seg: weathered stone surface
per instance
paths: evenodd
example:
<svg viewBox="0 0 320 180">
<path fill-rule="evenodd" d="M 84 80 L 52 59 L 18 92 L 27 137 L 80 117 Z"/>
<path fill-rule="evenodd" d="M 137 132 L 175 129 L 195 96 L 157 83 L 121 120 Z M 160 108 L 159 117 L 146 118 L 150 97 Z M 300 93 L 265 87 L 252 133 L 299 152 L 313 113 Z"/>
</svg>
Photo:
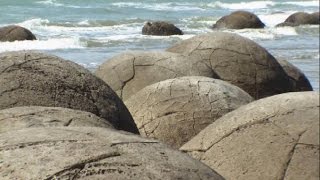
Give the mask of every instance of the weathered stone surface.
<svg viewBox="0 0 320 180">
<path fill-rule="evenodd" d="M 221 29 L 222 28 L 231 29 L 235 29 L 254 28 L 264 28 L 265 26 L 265 24 L 254 14 L 250 12 L 244 11 L 236 11 L 228 15 L 224 16 L 217 21 L 216 24 L 213 25 L 213 28 Z"/>
<path fill-rule="evenodd" d="M 129 52 L 123 53 L 112 58 L 103 63 L 96 71 L 95 74 L 103 80 L 124 100 L 125 100 L 146 86 L 164 80 L 184 76 L 196 76 L 217 77 L 213 71 L 205 65 L 203 68 L 203 64 L 195 63 L 188 57 L 174 53 L 153 51 L 149 52 L 137 51 L 139 52 Z"/>
<path fill-rule="evenodd" d="M 277 27 L 286 26 L 296 26 L 310 24 L 319 24 L 319 14 L 318 12 L 311 14 L 303 12 L 298 12 L 289 16 L 284 22 L 277 25 L 276 25 Z"/>
<path fill-rule="evenodd" d="M 158 139 L 174 148 L 178 148 L 189 140 L 203 129 L 220 117 L 233 110 L 252 101 L 254 99 L 241 89 L 224 81 L 200 76 L 190 76 L 166 80 L 146 87 L 135 94 L 125 102 L 135 121 L 141 135 L 147 137 Z"/>
<path fill-rule="evenodd" d="M 86 127 L 51 127 L 49 128 L 28 128 L 16 131 L 10 131 L 5 133 L 1 133 L 0 140 L 0 176 L 2 180 L 11 179 L 89 179 L 95 180 L 97 179 L 124 180 L 131 179 L 152 180 L 169 179 L 202 180 L 206 179 L 219 180 L 224 179 L 213 170 L 196 160 L 178 151 L 173 150 L 162 144 L 154 140 L 145 139 L 138 136 L 106 128 Z"/>
<path fill-rule="evenodd" d="M 313 89 L 308 79 L 301 70 L 286 60 L 280 59 L 278 61 L 284 70 L 290 78 L 294 87 L 297 91 L 312 91 Z"/>
<path fill-rule="evenodd" d="M 149 22 L 145 23 L 145 24 L 142 30 L 142 34 L 145 35 L 153 35 L 162 36 L 179 35 L 183 35 L 183 32 L 173 24 L 166 22 L 161 21 L 157 21 L 155 22 Z"/>
<path fill-rule="evenodd" d="M 252 96 L 257 99 L 281 93 L 293 91 L 297 91 L 293 86 L 284 70 L 273 56 L 265 49 L 256 43 L 248 39 L 232 33 L 216 32 L 196 36 L 181 42 L 166 50 L 170 52 L 180 53 L 184 55 L 188 55 L 194 62 L 194 68 L 198 68 L 203 69 L 204 67 L 208 68 L 216 74 L 218 78 L 240 87 Z"/>
<path fill-rule="evenodd" d="M 239 108 L 221 117 L 203 130 L 196 136 L 179 149 L 184 151 L 208 165 L 227 179 L 291 179 L 319 179 L 319 92 L 296 92 L 278 95 L 255 101 Z"/>
<path fill-rule="evenodd" d="M 95 127 L 114 128 L 108 121 L 93 114 L 88 112 L 70 109 L 58 107 L 52 107 L 30 106 L 24 106 L 22 107 L 17 107 L 6 109 L 0 110 L 0 133 L 8 131 L 34 127 L 45 127 L 66 126 L 70 127 L 85 126 Z"/>
<path fill-rule="evenodd" d="M 0 53 L 0 109 L 3 109 L 20 106 L 35 106 L 62 107 L 80 110 L 90 112 L 109 121 L 115 128 L 137 133 L 138 131 L 129 112 L 121 100 L 111 88 L 101 80 L 82 67 L 70 61 L 67 61 L 57 57 L 40 53 L 25 51 Z"/>
<path fill-rule="evenodd" d="M 0 41 L 13 41 L 30 40 L 36 40 L 36 38 L 34 34 L 32 32 L 25 28 L 19 26 L 13 25 L 9 25 L 11 26 L 0 27 Z"/>
</svg>

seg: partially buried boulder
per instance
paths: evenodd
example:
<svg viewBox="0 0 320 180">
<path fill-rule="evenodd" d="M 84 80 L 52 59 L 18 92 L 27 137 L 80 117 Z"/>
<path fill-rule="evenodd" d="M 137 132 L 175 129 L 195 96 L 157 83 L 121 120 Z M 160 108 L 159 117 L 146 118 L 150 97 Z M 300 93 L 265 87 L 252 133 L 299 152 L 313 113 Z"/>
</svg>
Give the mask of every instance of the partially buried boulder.
<svg viewBox="0 0 320 180">
<path fill-rule="evenodd" d="M 285 60 L 282 59 L 278 60 L 278 61 L 282 67 L 288 75 L 290 78 L 290 79 L 296 90 L 301 91 L 312 91 L 313 89 L 309 81 L 302 71 L 298 68 L 289 62 Z"/>
<path fill-rule="evenodd" d="M 304 25 L 311 24 L 309 25 L 315 24 L 319 24 L 319 12 L 318 12 L 311 14 L 303 12 L 298 12 L 289 16 L 284 22 L 277 25 L 276 25 L 277 27 L 286 26 L 295 26 Z"/>
<path fill-rule="evenodd" d="M 29 30 L 25 28 L 15 25 L 9 25 L 11 26 L 0 27 L 0 41 L 14 41 L 31 40 L 36 40 L 36 38 L 34 34 Z"/>
<path fill-rule="evenodd" d="M 282 179 L 286 180 L 315 179 L 319 179 L 319 92 L 297 92 L 293 93 L 287 93 L 270 97 L 256 101 L 243 106 L 223 116 L 214 122 L 183 146 L 179 149 L 188 153 L 195 158 L 200 160 L 215 170 L 227 179 L 236 179 L 240 180 L 255 179 Z"/>
<path fill-rule="evenodd" d="M 106 61 L 96 70 L 95 74 L 107 83 L 120 96 L 124 101 L 146 86 L 159 82 L 163 80 L 170 79 L 183 76 L 196 76 L 217 77 L 214 72 L 210 69 L 206 67 L 201 68 L 194 66 L 191 59 L 186 56 L 174 53 L 167 52 L 153 51 L 147 52 L 140 51 L 136 52 L 126 52 L 118 55 Z"/>
<path fill-rule="evenodd" d="M 145 23 L 145 24 L 142 30 L 142 34 L 145 35 L 154 35 L 161 36 L 178 35 L 183 35 L 183 32 L 173 24 L 166 22 L 161 21 L 157 21 L 155 22 L 149 22 Z"/>
<path fill-rule="evenodd" d="M 254 99 L 241 89 L 224 81 L 200 76 L 189 76 L 162 81 L 146 87 L 134 95 L 125 102 L 135 121 L 141 135 L 146 137 L 158 139 L 174 148 L 178 148 L 189 140 L 207 126 L 223 115 L 235 109 L 252 101 Z"/>
<path fill-rule="evenodd" d="M 222 29 L 222 28 L 231 29 L 235 29 L 254 28 L 264 28 L 265 26 L 265 24 L 254 14 L 250 12 L 244 11 L 236 11 L 230 14 L 231 15 L 224 16 L 217 21 L 216 24 L 213 25 L 213 28 Z"/>
<path fill-rule="evenodd" d="M 173 150 L 154 140 L 145 139 L 134 135 L 106 128 L 86 127 L 52 127 L 50 128 L 30 128 L 2 133 L 0 137 L 0 153 L 1 161 L 0 176 L 4 179 L 45 179 L 49 180 L 58 179 L 87 179 L 96 180 L 100 179 L 121 180 L 133 179 L 150 180 L 159 180 L 163 179 L 174 180 L 178 179 L 191 180 L 222 180 L 223 178 L 214 171 L 205 165 L 183 153 Z"/>
<path fill-rule="evenodd" d="M 122 101 L 110 87 L 83 67 L 72 62 L 53 56 L 40 53 L 25 51 L 11 52 L 0 54 L 0 109 L 3 109 L 20 106 L 38 106 L 63 107 L 90 112 L 109 121 L 115 128 L 132 132 L 139 133 L 130 114 Z"/>
<path fill-rule="evenodd" d="M 171 47 L 167 51 L 178 53 L 188 56 L 194 61 L 194 68 L 200 68 L 198 69 L 208 68 L 216 74 L 218 78 L 224 80 L 241 88 L 244 90 L 256 99 L 291 91 L 297 91 L 289 80 L 289 77 L 274 57 L 265 49 L 253 41 L 236 34 L 220 32 L 215 32 L 196 36 L 183 41 Z"/>
<path fill-rule="evenodd" d="M 111 124 L 106 120 L 88 112 L 70 109 L 58 107 L 51 107 L 29 106 L 22 107 L 18 107 L 0 110 L 0 119 L 1 123 L 0 128 L 0 133 L 7 131 L 17 130 L 19 129 L 35 127 L 42 127 L 65 126 L 71 127 L 74 126 L 83 126 L 113 128 Z"/>
</svg>

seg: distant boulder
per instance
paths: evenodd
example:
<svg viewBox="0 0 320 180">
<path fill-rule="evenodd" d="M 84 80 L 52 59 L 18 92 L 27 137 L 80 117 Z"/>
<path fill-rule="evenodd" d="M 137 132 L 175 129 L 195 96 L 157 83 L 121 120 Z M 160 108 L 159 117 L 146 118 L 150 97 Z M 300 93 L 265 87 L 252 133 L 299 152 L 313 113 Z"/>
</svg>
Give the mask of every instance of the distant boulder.
<svg viewBox="0 0 320 180">
<path fill-rule="evenodd" d="M 161 21 L 157 21 L 155 22 L 147 22 L 144 26 L 142 30 L 142 34 L 145 35 L 151 35 L 162 36 L 179 35 L 183 35 L 183 32 L 178 28 L 174 25 L 166 22 Z"/>
<path fill-rule="evenodd" d="M 34 34 L 29 30 L 25 28 L 18 26 L 14 25 L 10 25 L 10 26 L 1 27 L 0 30 L 0 41 L 10 41 L 10 42 L 14 41 L 31 40 L 36 40 L 36 38 Z"/>
<path fill-rule="evenodd" d="M 254 28 L 263 28 L 266 26 L 265 25 L 255 14 L 245 11 L 236 11 L 228 15 L 223 17 L 218 20 L 213 26 L 213 28 L 222 29 L 224 28 L 229 29 L 235 29 Z"/>
<path fill-rule="evenodd" d="M 277 27 L 288 26 L 296 26 L 310 24 L 319 24 L 319 12 L 318 12 L 311 14 L 303 12 L 298 12 L 289 16 L 284 22 L 277 25 L 276 25 Z"/>
</svg>

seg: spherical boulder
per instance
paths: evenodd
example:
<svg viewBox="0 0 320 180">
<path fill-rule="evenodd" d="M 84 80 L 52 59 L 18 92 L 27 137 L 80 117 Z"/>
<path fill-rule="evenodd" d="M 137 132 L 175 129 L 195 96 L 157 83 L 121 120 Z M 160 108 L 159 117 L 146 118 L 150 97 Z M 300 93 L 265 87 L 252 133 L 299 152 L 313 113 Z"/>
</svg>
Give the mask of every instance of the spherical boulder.
<svg viewBox="0 0 320 180">
<path fill-rule="evenodd" d="M 179 35 L 183 35 L 183 32 L 173 24 L 166 22 L 161 21 L 157 21 L 155 22 L 149 22 L 145 23 L 145 24 L 142 30 L 142 34 L 145 35 L 151 35 L 162 36 Z"/>
<path fill-rule="evenodd" d="M 1 162 L 0 177 L 7 179 L 90 179 L 94 180 L 101 179 L 117 179 L 121 180 L 132 179 L 153 180 L 168 179 L 202 180 L 206 179 L 215 180 L 222 180 L 223 178 L 214 171 L 205 165 L 183 153 L 173 150 L 154 140 L 145 139 L 138 136 L 106 128 L 88 127 L 51 127 L 47 128 L 30 128 L 2 133 L 0 137 L 0 152 Z"/>
<path fill-rule="evenodd" d="M 316 22 L 318 22 L 315 24 L 320 24 L 320 12 L 315 12 L 310 15 L 312 15 L 315 20 L 316 18 Z"/>
<path fill-rule="evenodd" d="M 14 41 L 31 40 L 36 40 L 36 38 L 34 34 L 29 30 L 25 28 L 15 25 L 9 25 L 11 26 L 0 27 L 0 41 Z"/>
<path fill-rule="evenodd" d="M 114 128 L 108 121 L 93 114 L 88 112 L 58 107 L 52 107 L 30 106 L 23 106 L 21 107 L 17 107 L 6 109 L 0 110 L 0 123 L 1 121 L 0 129 L 0 133 L 8 131 L 16 130 L 25 128 L 38 127 L 45 127 L 66 126 L 70 127 L 85 126 L 95 127 Z"/>
<path fill-rule="evenodd" d="M 255 179 L 319 179 L 319 92 L 295 92 L 293 93 L 287 93 L 258 100 L 243 106 L 223 116 L 214 122 L 187 143 L 179 149 L 186 152 L 195 158 L 200 160 L 215 170 L 227 179 L 236 179 L 240 180 Z"/>
<path fill-rule="evenodd" d="M 313 89 L 308 79 L 301 70 L 289 62 L 285 60 L 282 59 L 278 60 L 278 61 L 289 77 L 292 82 L 292 83 L 297 91 L 312 91 Z"/>
<path fill-rule="evenodd" d="M 217 21 L 216 24 L 213 25 L 213 28 L 222 29 L 222 28 L 231 29 L 235 29 L 254 28 L 264 28 L 265 26 L 265 24 L 254 14 L 250 12 L 244 11 L 236 11 L 230 14 L 231 15 L 224 16 Z"/>
<path fill-rule="evenodd" d="M 164 80 L 184 76 L 203 76 L 217 78 L 216 74 L 211 69 L 206 66 L 200 68 L 193 63 L 191 59 L 186 56 L 168 52 L 151 51 L 149 52 L 138 51 L 136 52 L 126 52 L 118 55 L 106 61 L 96 69 L 95 75 L 99 77 L 107 83 L 124 101 L 146 86 Z"/>
<path fill-rule="evenodd" d="M 141 135 L 146 137 L 158 139 L 174 148 L 178 148 L 189 140 L 207 126 L 223 115 L 235 109 L 252 101 L 254 99 L 241 89 L 235 86 L 223 81 L 206 77 L 196 76 L 187 76 L 178 78 L 165 80 L 146 87 L 139 91 L 125 102 L 135 121 Z"/>
<path fill-rule="evenodd" d="M 132 132 L 138 133 L 138 131 L 132 117 L 120 98 L 116 94 L 108 85 L 81 66 L 69 61 L 54 56 L 28 51 L 19 51 L 0 54 L 0 109 L 3 109 L 20 106 L 34 106 L 63 107 L 90 112 L 109 121 L 115 128 Z"/>
<path fill-rule="evenodd" d="M 194 68 L 201 67 L 207 67 L 216 74 L 218 78 L 240 87 L 256 99 L 291 91 L 296 91 L 290 81 L 288 76 L 274 57 L 265 49 L 253 41 L 236 34 L 221 32 L 216 32 L 196 36 L 192 38 L 183 41 L 171 47 L 166 51 L 178 53 L 188 56 L 194 61 Z"/>
<path fill-rule="evenodd" d="M 303 12 L 296 12 L 288 17 L 284 22 L 277 25 L 277 27 L 286 26 L 296 26 L 310 24 L 319 24 L 319 14 L 315 13 L 311 14 Z"/>
</svg>

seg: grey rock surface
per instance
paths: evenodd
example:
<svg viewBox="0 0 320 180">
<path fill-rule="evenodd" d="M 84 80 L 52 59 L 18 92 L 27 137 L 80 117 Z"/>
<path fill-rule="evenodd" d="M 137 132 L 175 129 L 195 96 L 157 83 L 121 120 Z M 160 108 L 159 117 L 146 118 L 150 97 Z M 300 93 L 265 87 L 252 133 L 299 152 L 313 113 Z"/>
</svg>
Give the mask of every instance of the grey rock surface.
<svg viewBox="0 0 320 180">
<path fill-rule="evenodd" d="M 178 179 L 189 180 L 222 180 L 223 178 L 207 166 L 181 152 L 173 150 L 162 144 L 154 140 L 144 139 L 139 136 L 106 128 L 86 127 L 52 127 L 48 128 L 28 128 L 20 130 L 1 133 L 0 140 L 0 176 L 2 180 L 11 179 L 85 179 L 95 180 L 99 179 L 118 180 L 138 179 L 141 180 L 158 180 L 163 179 L 174 180 Z"/>
<path fill-rule="evenodd" d="M 223 116 L 203 130 L 196 136 L 179 149 L 200 160 L 215 170 L 227 179 L 237 179 L 241 180 L 254 179 L 282 179 L 286 180 L 313 179 L 319 179 L 319 92 L 295 92 L 293 93 L 287 93 L 258 100 L 243 106 Z"/>
<path fill-rule="evenodd" d="M 156 21 L 154 22 L 148 22 L 143 26 L 142 33 L 144 35 L 151 35 L 162 36 L 179 35 L 183 35 L 183 32 L 173 24 L 167 22 L 161 21 Z"/>
<path fill-rule="evenodd" d="M 235 11 L 228 15 L 224 16 L 217 21 L 213 26 L 214 30 L 215 28 L 220 29 L 235 29 L 254 28 L 264 28 L 265 26 L 265 24 L 254 14 L 250 12 L 244 11 Z"/>
<path fill-rule="evenodd" d="M 196 76 L 191 76 L 165 80 L 151 85 L 144 88 L 127 100 L 125 102 L 135 121 L 141 135 L 146 137 L 158 139 L 174 148 L 178 148 L 189 140 L 207 126 L 223 115 L 235 109 L 252 101 L 254 99 L 241 89 L 235 86 L 223 81 L 206 77 Z"/>
<path fill-rule="evenodd" d="M 292 84 L 289 77 L 274 57 L 265 49 L 256 43 L 246 38 L 235 34 L 222 32 L 216 32 L 199 35 L 183 41 L 167 49 L 168 52 L 180 53 L 189 57 L 193 60 L 194 68 L 200 67 L 198 69 L 208 68 L 216 74 L 215 78 L 226 81 L 243 89 L 253 97 L 257 99 L 286 92 L 297 91 Z"/>
<path fill-rule="evenodd" d="M 283 59 L 278 60 L 278 61 L 284 70 L 290 78 L 291 81 L 297 91 L 312 91 L 313 89 L 308 79 L 301 70 L 289 62 Z"/>
<path fill-rule="evenodd" d="M 58 107 L 52 107 L 30 106 L 24 106 L 22 107 L 17 107 L 6 109 L 0 110 L 0 133 L 8 131 L 16 130 L 26 128 L 43 127 L 47 127 L 66 126 L 71 127 L 86 126 L 95 127 L 114 128 L 108 121 L 93 114 L 88 112 L 70 109 Z"/>
<path fill-rule="evenodd" d="M 115 128 L 132 132 L 138 133 L 138 131 L 132 117 L 120 98 L 116 94 L 106 83 L 81 66 L 73 62 L 62 59 L 58 57 L 45 54 L 27 51 L 0 53 L 0 109 L 5 109 L 20 106 L 34 106 L 63 107 L 90 112 L 109 121 Z"/>
<path fill-rule="evenodd" d="M 34 34 L 29 30 L 25 28 L 15 25 L 12 25 L 8 26 L 0 27 L 0 41 L 14 41 L 31 40 L 36 40 L 36 38 Z"/>
<path fill-rule="evenodd" d="M 134 52 L 126 52 L 118 55 L 106 61 L 97 68 L 95 74 L 107 83 L 124 101 L 146 86 L 168 79 L 184 76 L 196 76 L 217 77 L 213 71 L 206 66 L 202 68 L 202 64 L 196 66 L 190 58 L 186 56 L 174 53 L 155 51 L 146 52 L 142 51 L 138 51 Z"/>
<path fill-rule="evenodd" d="M 311 14 L 304 12 L 296 12 L 288 17 L 284 22 L 277 25 L 276 25 L 277 27 L 286 26 L 296 26 L 310 24 L 319 24 L 319 12 L 316 12 Z"/>
</svg>

